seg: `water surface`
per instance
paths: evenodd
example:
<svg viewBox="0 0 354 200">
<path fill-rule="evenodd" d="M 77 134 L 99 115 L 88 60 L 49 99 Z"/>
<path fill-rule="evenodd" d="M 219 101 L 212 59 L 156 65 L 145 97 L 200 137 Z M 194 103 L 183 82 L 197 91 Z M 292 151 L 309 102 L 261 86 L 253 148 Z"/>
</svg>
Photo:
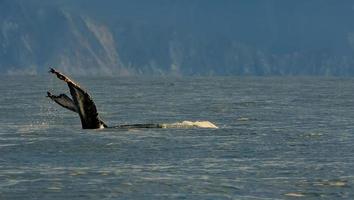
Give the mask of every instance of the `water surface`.
<svg viewBox="0 0 354 200">
<path fill-rule="evenodd" d="M 47 89 L 56 94 L 68 91 L 66 85 L 52 77 L 2 76 L 0 82 L 0 199 L 214 199 L 354 199 L 354 94 L 354 79 L 324 78 L 243 78 L 237 77 L 217 78 L 173 78 L 169 77 L 149 78 L 136 77 L 122 78 L 109 78 L 75 77 L 77 81 L 90 92 L 104 121 L 110 125 L 133 123 L 170 123 L 186 120 L 209 120 L 218 125 L 220 129 L 198 129 L 82 130 L 78 115 L 58 106 L 45 97 Z"/>
</svg>

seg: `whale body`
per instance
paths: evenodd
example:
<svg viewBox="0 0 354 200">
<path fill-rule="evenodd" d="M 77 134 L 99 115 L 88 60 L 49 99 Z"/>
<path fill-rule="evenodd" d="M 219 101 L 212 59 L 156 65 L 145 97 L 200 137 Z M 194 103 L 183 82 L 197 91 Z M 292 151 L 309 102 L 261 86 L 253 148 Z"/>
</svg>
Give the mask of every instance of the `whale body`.
<svg viewBox="0 0 354 200">
<path fill-rule="evenodd" d="M 95 104 L 90 95 L 76 83 L 66 76 L 60 72 L 52 68 L 51 68 L 49 72 L 54 74 L 61 80 L 67 83 L 70 91 L 71 98 L 65 94 L 55 95 L 47 91 L 47 96 L 52 100 L 61 106 L 65 108 L 78 114 L 80 118 L 83 129 L 90 129 L 113 128 L 176 128 L 191 128 L 195 127 L 202 128 L 219 128 L 212 123 L 208 121 L 195 121 L 197 122 L 186 121 L 168 124 L 169 123 L 155 124 L 135 124 L 121 125 L 109 127 L 100 118 Z"/>
</svg>

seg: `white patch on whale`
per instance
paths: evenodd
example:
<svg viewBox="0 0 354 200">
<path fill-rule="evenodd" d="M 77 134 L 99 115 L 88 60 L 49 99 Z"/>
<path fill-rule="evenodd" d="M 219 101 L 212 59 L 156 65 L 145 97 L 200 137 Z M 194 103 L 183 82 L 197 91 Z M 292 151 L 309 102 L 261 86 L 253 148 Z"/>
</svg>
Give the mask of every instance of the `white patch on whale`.
<svg viewBox="0 0 354 200">
<path fill-rule="evenodd" d="M 196 122 L 188 121 L 182 121 L 184 122 L 179 122 L 168 124 L 162 124 L 162 128 L 191 128 L 195 127 L 200 128 L 210 128 L 217 129 L 218 127 L 214 124 L 209 121 L 194 121 Z"/>
</svg>

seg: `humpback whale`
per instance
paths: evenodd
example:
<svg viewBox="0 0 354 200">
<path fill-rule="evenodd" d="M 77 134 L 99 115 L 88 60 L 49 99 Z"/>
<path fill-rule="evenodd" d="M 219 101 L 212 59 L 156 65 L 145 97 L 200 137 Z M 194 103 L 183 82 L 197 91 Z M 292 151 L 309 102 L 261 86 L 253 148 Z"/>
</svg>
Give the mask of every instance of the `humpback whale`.
<svg viewBox="0 0 354 200">
<path fill-rule="evenodd" d="M 48 91 L 46 96 L 61 106 L 65 108 L 78 114 L 80 118 L 83 129 L 89 129 L 112 128 L 181 128 L 186 127 L 215 128 L 219 128 L 212 123 L 208 121 L 195 121 L 197 122 L 184 121 L 180 123 L 164 124 L 135 124 L 121 125 L 109 127 L 103 122 L 99 116 L 96 106 L 90 95 L 76 83 L 72 80 L 60 72 L 52 68 L 51 68 L 49 72 L 55 75 L 59 79 L 67 83 L 70 92 L 71 98 L 65 94 L 54 95 Z"/>
</svg>

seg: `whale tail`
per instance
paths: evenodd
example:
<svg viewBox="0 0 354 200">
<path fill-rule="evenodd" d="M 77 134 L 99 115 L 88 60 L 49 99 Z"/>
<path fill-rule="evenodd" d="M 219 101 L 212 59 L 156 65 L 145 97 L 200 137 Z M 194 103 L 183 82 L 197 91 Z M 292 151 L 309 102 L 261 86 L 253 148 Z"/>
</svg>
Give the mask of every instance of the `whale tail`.
<svg viewBox="0 0 354 200">
<path fill-rule="evenodd" d="M 47 97 L 48 97 L 61 106 L 79 114 L 83 130 L 84 129 L 95 129 L 107 127 L 107 125 L 99 118 L 96 106 L 93 101 L 89 94 L 78 85 L 63 74 L 59 72 L 52 68 L 51 68 L 49 72 L 54 74 L 61 80 L 67 83 L 69 88 L 72 99 L 65 94 L 61 94 L 57 96 L 47 92 Z"/>
<path fill-rule="evenodd" d="M 72 98 L 71 98 L 65 94 L 54 95 L 47 91 L 47 97 L 49 98 L 61 106 L 74 112 L 79 114 L 83 130 L 84 129 L 93 129 L 106 128 L 108 127 L 100 118 L 98 114 L 96 106 L 89 94 L 76 83 L 63 74 L 51 68 L 49 72 L 54 74 L 61 80 L 67 83 Z M 119 125 L 110 128 L 121 128 L 125 129 L 138 128 L 201 128 L 219 128 L 212 123 L 208 121 L 197 121 L 193 122 L 189 121 L 180 122 L 169 124 L 135 124 Z"/>
<path fill-rule="evenodd" d="M 78 109 L 76 105 L 75 104 L 72 99 L 65 94 L 61 94 L 57 96 L 52 94 L 49 92 L 47 92 L 47 97 L 48 97 L 58 104 L 65 108 L 66 108 L 76 113 L 78 113 Z"/>
</svg>

